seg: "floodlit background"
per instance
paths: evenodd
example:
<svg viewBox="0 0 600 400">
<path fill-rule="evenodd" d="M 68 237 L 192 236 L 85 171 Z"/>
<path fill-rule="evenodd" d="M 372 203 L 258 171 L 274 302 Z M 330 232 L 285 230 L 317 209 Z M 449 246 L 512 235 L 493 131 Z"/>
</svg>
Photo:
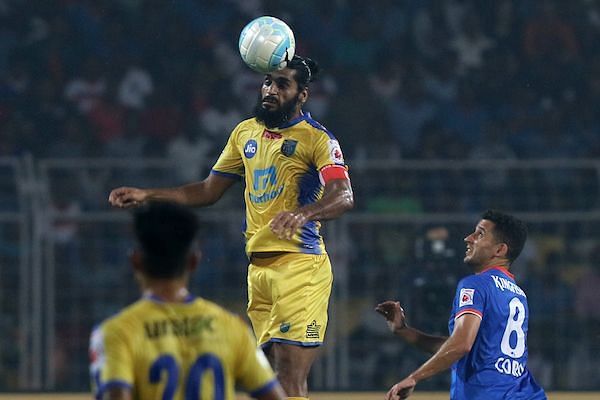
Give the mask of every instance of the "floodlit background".
<svg viewBox="0 0 600 400">
<path fill-rule="evenodd" d="M 334 265 L 335 282 L 326 347 L 312 374 L 310 385 L 314 390 L 383 391 L 424 361 L 426 357 L 394 338 L 373 308 L 382 299 L 402 300 L 412 325 L 426 331 L 445 333 L 456 282 L 470 271 L 462 265 L 463 237 L 469 233 L 483 210 L 494 207 L 515 213 L 529 222 L 531 237 L 513 272 L 528 295 L 531 313 L 529 337 L 530 369 L 547 390 L 600 390 L 600 158 L 600 3 L 592 0 L 553 1 L 531 0 L 296 1 L 253 0 L 0 0 L 0 329 L 0 391 L 31 390 L 88 391 L 87 344 L 90 328 L 139 296 L 126 257 L 132 243 L 127 212 L 108 208 L 108 191 L 119 185 L 172 186 L 204 178 L 237 122 L 250 116 L 263 78 L 242 65 L 237 52 L 237 36 L 244 25 L 258 15 L 273 15 L 286 20 L 296 33 L 297 53 L 318 60 L 325 72 L 311 87 L 307 110 L 338 137 L 345 154 L 356 195 L 356 210 L 325 225 L 326 243 Z M 239 185 L 213 208 L 198 211 L 206 222 L 203 233 L 204 261 L 193 282 L 193 291 L 245 315 L 245 260 L 241 230 L 244 212 Z M 419 384 L 419 390 L 448 390 L 448 373 Z"/>
</svg>

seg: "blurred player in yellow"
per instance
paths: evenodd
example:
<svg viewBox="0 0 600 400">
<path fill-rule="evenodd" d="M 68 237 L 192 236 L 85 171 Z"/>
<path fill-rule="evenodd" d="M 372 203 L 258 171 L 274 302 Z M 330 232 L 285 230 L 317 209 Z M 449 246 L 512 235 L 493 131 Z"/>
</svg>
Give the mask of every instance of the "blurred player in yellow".
<svg viewBox="0 0 600 400">
<path fill-rule="evenodd" d="M 171 201 L 187 205 L 206 206 L 213 204 L 237 181 L 244 179 L 246 212 L 246 251 L 250 260 L 248 275 L 248 315 L 259 343 L 265 349 L 283 387 L 290 398 L 304 398 L 308 396 L 307 377 L 324 339 L 327 323 L 327 311 L 332 282 L 331 266 L 320 233 L 320 221 L 337 217 L 353 207 L 353 194 L 341 149 L 335 137 L 301 108 L 308 99 L 308 86 L 320 70 L 312 59 L 294 56 L 285 68 L 265 76 L 253 118 L 243 121 L 233 130 L 223 151 L 208 177 L 200 182 L 173 188 L 143 189 L 128 187 L 117 188 L 110 193 L 109 201 L 113 206 L 127 208 L 149 201 Z"/>
<path fill-rule="evenodd" d="M 156 203 L 135 212 L 134 223 L 137 245 L 131 256 L 131 262 L 143 292 L 143 297 L 97 327 L 92 333 L 90 347 L 92 385 L 96 400 L 142 400 L 201 399 L 222 400 L 235 398 L 234 385 L 238 384 L 256 398 L 262 400 L 282 400 L 285 395 L 262 351 L 258 349 L 249 329 L 240 319 L 213 303 L 190 294 L 187 288 L 190 275 L 196 268 L 200 254 L 195 245 L 198 222 L 194 214 L 187 208 L 169 203 Z"/>
</svg>

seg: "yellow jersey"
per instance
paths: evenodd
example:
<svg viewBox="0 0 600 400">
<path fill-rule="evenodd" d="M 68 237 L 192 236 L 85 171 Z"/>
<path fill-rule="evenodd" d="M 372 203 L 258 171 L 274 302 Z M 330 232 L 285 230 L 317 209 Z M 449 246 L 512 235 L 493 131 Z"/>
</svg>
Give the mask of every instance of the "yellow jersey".
<svg viewBox="0 0 600 400">
<path fill-rule="evenodd" d="M 255 395 L 268 391 L 276 384 L 276 378 L 262 350 L 258 349 L 249 329 L 242 320 L 213 303 L 200 298 L 190 297 L 183 303 L 168 303 L 152 297 L 145 297 L 126 308 L 94 329 L 90 340 L 91 376 L 93 391 L 97 399 L 101 399 L 104 392 L 110 387 L 119 386 L 129 387 L 132 391 L 132 398 L 142 400 L 201 399 L 222 400 L 235 399 L 235 385 L 240 384 L 242 388 Z"/>
<path fill-rule="evenodd" d="M 320 232 L 320 223 L 316 221 L 309 221 L 297 232 L 291 240 L 280 239 L 269 229 L 269 222 L 281 211 L 293 211 L 307 204 L 314 203 L 322 197 L 323 183 L 320 172 L 324 167 L 335 165 L 346 168 L 339 143 L 329 131 L 316 121 L 311 118 L 310 113 L 306 113 L 280 127 L 267 129 L 265 125 L 254 118 L 243 121 L 233 130 L 223 151 L 212 169 L 211 173 L 245 180 L 246 225 L 245 223 L 246 253 L 280 251 L 313 254 L 325 254 L 325 248 Z"/>
</svg>

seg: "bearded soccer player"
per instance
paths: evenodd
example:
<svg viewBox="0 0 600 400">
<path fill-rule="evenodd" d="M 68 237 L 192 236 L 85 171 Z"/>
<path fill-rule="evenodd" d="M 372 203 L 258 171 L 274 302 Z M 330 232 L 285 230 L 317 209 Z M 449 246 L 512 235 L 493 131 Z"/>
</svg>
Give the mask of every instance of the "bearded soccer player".
<svg viewBox="0 0 600 400">
<path fill-rule="evenodd" d="M 332 282 L 331 267 L 320 232 L 320 221 L 338 217 L 353 207 L 353 192 L 339 143 L 331 133 L 302 109 L 309 96 L 309 83 L 315 79 L 319 69 L 312 59 L 294 56 L 285 69 L 265 75 L 254 117 L 243 121 L 233 130 L 223 151 L 208 177 L 200 182 L 173 188 L 145 189 L 126 187 L 117 188 L 110 193 L 109 202 L 116 207 L 128 208 L 150 201 L 170 201 L 192 206 L 207 206 L 216 202 L 238 180 L 245 180 L 246 228 L 246 252 L 250 261 L 248 272 L 248 314 L 257 338 L 277 372 L 282 386 L 290 398 L 308 398 L 307 377 L 324 339 L 328 320 L 327 311 Z"/>
<path fill-rule="evenodd" d="M 417 383 L 447 369 L 452 368 L 451 400 L 485 399 L 490 400 L 510 399 L 535 400 L 546 400 L 546 395 L 527 368 L 527 339 L 529 312 L 527 298 L 524 292 L 516 283 L 509 267 L 522 251 L 527 235 L 527 229 L 523 222 L 510 215 L 490 210 L 483 214 L 474 231 L 464 239 L 467 249 L 463 261 L 473 268 L 474 274 L 462 279 L 458 285 L 449 322 L 450 338 L 426 334 L 406 325 L 404 311 L 399 302 L 387 301 L 378 305 L 375 309 L 384 316 L 392 332 L 419 348 L 434 355 L 423 365 L 390 389 L 386 396 L 387 400 L 405 399 L 412 393 Z"/>
<path fill-rule="evenodd" d="M 195 244 L 199 223 L 192 211 L 182 206 L 168 203 L 156 203 L 135 211 L 134 228 L 138 245 L 131 256 L 134 272 L 144 294 L 141 299 L 106 321 L 93 331 L 90 346 L 92 387 L 97 400 L 166 399 L 235 399 L 235 385 L 239 384 L 256 398 L 263 400 L 283 400 L 285 396 L 263 352 L 258 349 L 249 328 L 237 317 L 209 301 L 193 296 L 187 289 L 188 279 L 196 268 L 200 255 Z"/>
</svg>

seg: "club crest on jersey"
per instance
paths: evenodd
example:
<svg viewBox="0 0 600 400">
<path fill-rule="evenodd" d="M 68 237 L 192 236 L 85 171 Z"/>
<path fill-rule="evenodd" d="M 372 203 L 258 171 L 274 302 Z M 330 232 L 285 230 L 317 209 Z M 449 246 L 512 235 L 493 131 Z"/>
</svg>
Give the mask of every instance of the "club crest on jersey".
<svg viewBox="0 0 600 400">
<path fill-rule="evenodd" d="M 460 292 L 460 296 L 459 307 L 461 307 L 467 305 L 473 305 L 473 299 L 475 291 L 475 289 L 462 288 Z"/>
<path fill-rule="evenodd" d="M 256 141 L 252 139 L 249 139 L 244 146 L 244 154 L 248 159 L 252 158 L 256 154 L 258 145 Z"/>
<path fill-rule="evenodd" d="M 281 151 L 283 155 L 289 157 L 294 154 L 298 141 L 289 139 L 285 139 L 281 147 Z"/>
</svg>

